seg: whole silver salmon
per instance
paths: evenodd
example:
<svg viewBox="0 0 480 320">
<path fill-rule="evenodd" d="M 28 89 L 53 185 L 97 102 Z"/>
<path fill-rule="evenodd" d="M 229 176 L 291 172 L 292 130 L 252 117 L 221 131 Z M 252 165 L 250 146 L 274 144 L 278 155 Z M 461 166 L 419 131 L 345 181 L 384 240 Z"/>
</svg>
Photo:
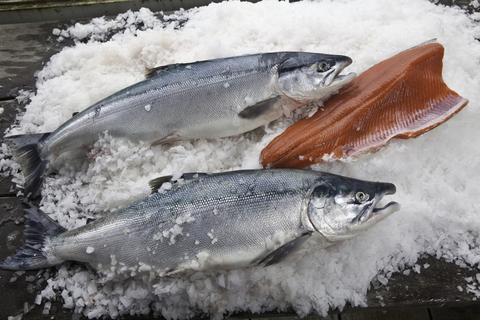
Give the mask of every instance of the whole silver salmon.
<svg viewBox="0 0 480 320">
<path fill-rule="evenodd" d="M 96 103 L 73 117 L 52 133 L 12 136 L 4 139 L 14 147 L 14 152 L 22 168 L 25 179 L 25 195 L 35 195 L 50 164 L 54 162 L 60 154 L 70 150 L 79 150 L 90 147 L 107 131 L 109 135 L 134 141 L 143 141 L 153 144 L 167 143 L 180 139 L 213 138 L 235 135 L 254 129 L 280 117 L 285 112 L 289 112 L 309 102 L 325 99 L 354 78 L 354 72 L 342 77 L 338 74 L 353 61 L 345 56 L 298 52 L 278 52 L 243 56 L 183 64 L 177 64 L 156 68 L 147 79 L 124 89 Z"/>
<path fill-rule="evenodd" d="M 395 187 L 392 183 L 368 182 L 320 172 L 291 169 L 237 171 L 212 174 L 185 174 L 177 180 L 164 183 L 159 191 L 149 196 L 82 227 L 68 231 L 56 224 L 42 212 L 25 203 L 27 224 L 25 231 L 26 246 L 1 263 L 0 268 L 15 270 L 23 270 L 43 268 L 55 265 L 67 260 L 82 261 L 107 274 L 133 276 L 143 272 L 152 272 L 156 275 L 167 275 L 188 270 L 211 270 L 240 268 L 261 265 L 267 266 L 298 255 L 324 248 L 353 237 L 388 216 L 398 208 L 398 203 L 392 202 L 381 208 L 376 207 L 383 196 L 395 193 Z M 159 178 L 156 187 L 169 179 Z"/>
</svg>

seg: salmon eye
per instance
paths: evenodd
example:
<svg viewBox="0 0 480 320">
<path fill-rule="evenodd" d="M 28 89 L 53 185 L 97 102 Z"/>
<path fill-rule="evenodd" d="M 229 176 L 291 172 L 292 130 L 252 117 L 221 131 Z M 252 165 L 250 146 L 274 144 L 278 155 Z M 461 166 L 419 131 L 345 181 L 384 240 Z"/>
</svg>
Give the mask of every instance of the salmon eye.
<svg viewBox="0 0 480 320">
<path fill-rule="evenodd" d="M 360 191 L 356 193 L 355 197 L 356 201 L 360 202 L 361 203 L 367 200 L 368 200 L 369 197 L 368 194 L 365 193 L 361 191 Z"/>
<path fill-rule="evenodd" d="M 320 61 L 322 62 L 319 62 L 317 67 L 319 72 L 324 72 L 330 69 L 330 64 L 324 61 Z"/>
</svg>

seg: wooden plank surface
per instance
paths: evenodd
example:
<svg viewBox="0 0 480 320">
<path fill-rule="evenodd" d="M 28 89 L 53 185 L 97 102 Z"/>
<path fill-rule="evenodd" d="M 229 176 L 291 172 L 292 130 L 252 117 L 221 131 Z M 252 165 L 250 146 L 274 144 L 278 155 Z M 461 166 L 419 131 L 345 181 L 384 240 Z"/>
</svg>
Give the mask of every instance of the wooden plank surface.
<svg viewBox="0 0 480 320">
<path fill-rule="evenodd" d="M 347 319 L 351 320 L 368 319 L 480 319 L 480 307 L 474 294 L 459 290 L 457 286 L 466 286 L 466 278 L 470 277 L 475 278 L 480 271 L 475 269 L 462 268 L 454 264 L 428 257 L 417 262 L 422 266 L 420 274 L 412 271 L 409 276 L 402 274 L 394 274 L 387 286 L 380 286 L 369 291 L 367 296 L 368 308 L 356 308 L 348 307 L 341 311 L 332 309 L 332 314 L 325 318 L 312 315 L 305 319 Z M 53 28 L 65 26 L 66 21 L 20 24 L 12 25 L 0 25 L 0 107 L 3 111 L 0 115 L 0 136 L 3 140 L 3 131 L 12 124 L 15 116 L 22 107 L 14 99 L 21 89 L 34 89 L 35 80 L 34 75 L 51 56 L 60 50 L 65 43 L 59 44 L 50 37 Z M 0 269 L 0 319 L 20 315 L 26 312 L 22 319 L 37 319 L 42 316 L 43 306 L 34 305 L 35 297 L 45 284 L 45 271 L 32 271 L 22 274 Z M 16 189 L 8 177 L 0 181 L 0 256 L 2 260 L 21 246 L 23 229 L 21 209 L 15 196 Z M 63 308 L 60 301 L 52 304 L 49 316 L 58 319 L 72 319 L 72 311 Z M 269 313 L 261 315 L 239 314 L 233 318 L 278 319 L 300 319 L 294 315 Z M 54 272 L 54 268 L 47 272 Z"/>
<path fill-rule="evenodd" d="M 187 9 L 204 5 L 214 2 L 219 2 L 222 0 L 0 0 L 0 24 L 8 24 L 63 20 L 86 18 L 90 18 L 104 15 L 108 16 L 115 15 L 130 10 L 138 10 L 142 7 L 146 7 L 153 11 L 172 11 L 181 8 Z M 475 6 L 475 2 L 471 0 L 432 0 L 432 2 L 447 5 L 456 5 L 471 11 L 479 11 Z M 259 0 L 249 0 L 247 1 L 254 2 Z"/>
<path fill-rule="evenodd" d="M 58 0 L 56 1 L 30 1 L 26 3 L 0 3 L 0 24 L 10 24 L 34 22 L 64 20 L 86 18 L 101 16 L 110 16 L 125 12 L 128 10 L 138 10 L 144 6 L 155 12 L 162 11 L 173 11 L 182 8 L 187 9 L 208 4 L 212 2 L 219 2 L 222 0 L 117 0 L 99 0 L 84 1 L 78 0 L 74 1 L 70 0 Z"/>
<path fill-rule="evenodd" d="M 393 310 L 385 312 L 381 311 L 366 312 L 362 312 L 353 314 L 345 314 L 341 316 L 341 320 L 402 320 L 406 319 L 415 320 L 427 320 L 431 318 L 427 309 L 407 309 L 405 310 Z"/>
<path fill-rule="evenodd" d="M 431 315 L 431 319 L 438 320 L 457 320 L 476 319 L 480 319 L 480 305 L 473 306 L 467 307 L 443 308 L 437 308 L 429 310 Z"/>
</svg>

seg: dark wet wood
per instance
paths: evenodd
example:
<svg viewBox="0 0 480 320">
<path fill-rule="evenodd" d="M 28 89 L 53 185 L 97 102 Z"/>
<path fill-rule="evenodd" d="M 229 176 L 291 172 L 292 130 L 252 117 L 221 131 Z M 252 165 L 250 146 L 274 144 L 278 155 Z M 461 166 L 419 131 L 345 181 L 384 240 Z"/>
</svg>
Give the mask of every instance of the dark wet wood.
<svg viewBox="0 0 480 320">
<path fill-rule="evenodd" d="M 453 320 L 480 319 L 480 305 L 474 305 L 476 306 L 465 307 L 443 308 L 436 308 L 430 310 L 431 318 L 435 320 Z"/>
<path fill-rule="evenodd" d="M 427 309 L 419 309 L 421 310 L 413 309 L 408 309 L 404 310 L 400 310 L 380 311 L 362 312 L 353 314 L 345 314 L 341 316 L 341 320 L 402 320 L 406 319 L 413 320 L 424 320 L 429 319 L 429 314 Z"/>
<path fill-rule="evenodd" d="M 61 28 L 65 24 L 55 23 L 30 23 L 18 25 L 0 25 L 0 101 L 16 97 L 19 89 L 32 89 L 35 84 L 35 80 L 34 73 L 42 68 L 43 64 L 47 62 L 52 55 L 60 51 L 63 46 L 52 38 L 52 32 L 53 28 Z"/>
<path fill-rule="evenodd" d="M 386 286 L 373 287 L 367 294 L 368 308 L 348 307 L 341 311 L 335 310 L 326 318 L 313 315 L 303 319 L 313 320 L 326 319 L 334 320 L 385 319 L 458 319 L 467 320 L 480 318 L 480 306 L 474 294 L 467 292 L 466 287 L 468 283 L 465 279 L 470 277 L 475 279 L 480 270 L 464 268 L 432 257 L 428 257 L 417 262 L 422 267 L 420 274 L 413 271 L 408 275 L 394 274 Z M 9 25 L 0 25 L 0 111 L 0 138 L 3 138 L 3 132 L 14 122 L 16 114 L 22 110 L 22 106 L 14 99 L 21 89 L 35 90 L 35 74 L 51 56 L 61 50 L 65 43 L 57 43 L 51 36 L 51 29 L 64 26 L 67 22 L 50 22 Z M 0 269 L 0 319 L 5 319 L 9 316 L 17 316 L 29 311 L 23 316 L 24 320 L 43 318 L 42 314 L 44 303 L 39 306 L 34 303 L 36 296 L 45 285 L 45 271 L 32 271 L 21 274 Z M 16 190 L 8 176 L 0 181 L 0 256 L 2 260 L 21 246 L 23 239 L 23 214 L 15 196 Z M 269 313 L 260 315 L 238 314 L 232 318 L 250 319 L 278 319 L 291 320 L 300 318 L 292 314 L 282 313 Z M 54 302 L 47 318 L 53 317 L 60 320 L 72 320 L 72 310 L 64 309 L 60 301 Z M 459 285 L 464 291 L 458 290 Z M 427 263 L 429 268 L 423 268 Z M 48 272 L 54 272 L 54 268 Z"/>
<path fill-rule="evenodd" d="M 50 1 L 28 0 L 18 0 L 8 1 L 0 1 L 0 24 L 11 24 L 31 22 L 63 20 L 89 18 L 101 16 L 111 16 L 131 10 L 137 11 L 143 7 L 148 8 L 154 12 L 165 11 L 173 11 L 182 8 L 187 9 L 202 5 L 206 5 L 212 2 L 219 2 L 222 0 L 54 0 Z"/>
</svg>

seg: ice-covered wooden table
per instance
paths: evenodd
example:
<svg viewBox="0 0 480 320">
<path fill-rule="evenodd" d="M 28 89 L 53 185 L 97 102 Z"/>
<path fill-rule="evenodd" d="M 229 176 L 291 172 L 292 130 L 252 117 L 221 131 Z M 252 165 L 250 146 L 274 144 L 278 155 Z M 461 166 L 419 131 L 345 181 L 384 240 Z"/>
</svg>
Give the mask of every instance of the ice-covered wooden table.
<svg viewBox="0 0 480 320">
<path fill-rule="evenodd" d="M 346 308 L 342 312 L 334 309 L 328 319 L 478 319 L 480 315 L 480 307 L 474 293 L 468 292 L 468 278 L 480 277 L 480 271 L 470 269 L 430 257 L 418 261 L 418 272 L 411 271 L 409 275 L 394 274 L 387 285 L 372 286 L 368 294 L 368 308 Z M 21 89 L 33 90 L 35 82 L 34 73 L 68 42 L 60 43 L 51 38 L 52 29 L 64 27 L 67 21 L 58 21 L 0 25 L 0 134 L 3 140 L 3 131 L 12 124 L 22 107 L 15 99 Z M 0 318 L 5 319 L 9 316 L 16 316 L 25 314 L 22 319 L 40 319 L 45 308 L 45 301 L 40 306 L 34 303 L 36 295 L 45 285 L 45 271 L 20 273 L 0 270 Z M 0 256 L 2 260 L 21 246 L 23 236 L 22 210 L 15 195 L 16 189 L 9 176 L 0 181 Z M 78 319 L 81 315 L 73 315 L 72 311 L 62 308 L 62 301 L 52 303 L 47 317 L 58 319 Z M 286 313 L 256 315 L 246 314 L 236 315 L 240 318 L 250 318 L 295 317 Z M 312 315 L 312 320 L 321 318 Z"/>
</svg>

